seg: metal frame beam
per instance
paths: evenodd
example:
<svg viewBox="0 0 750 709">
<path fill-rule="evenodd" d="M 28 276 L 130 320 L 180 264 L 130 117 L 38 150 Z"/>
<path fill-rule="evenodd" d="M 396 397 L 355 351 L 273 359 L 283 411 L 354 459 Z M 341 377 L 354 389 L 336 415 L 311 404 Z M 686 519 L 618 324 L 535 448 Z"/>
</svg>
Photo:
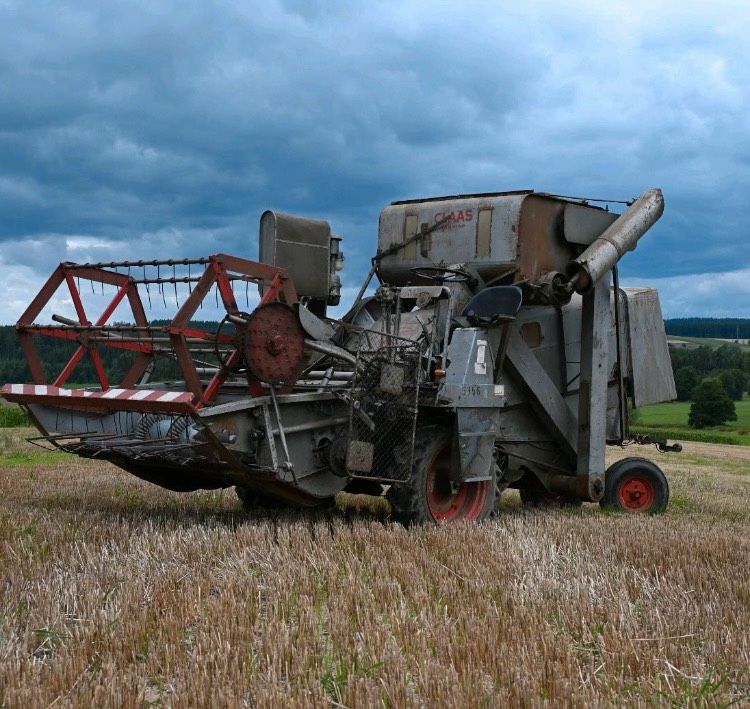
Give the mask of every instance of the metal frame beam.
<svg viewBox="0 0 750 709">
<path fill-rule="evenodd" d="M 607 434 L 607 402 L 609 377 L 608 356 L 609 335 L 612 328 L 612 317 L 610 305 L 610 278 L 608 274 L 595 284 L 593 290 L 583 295 L 581 326 L 581 352 L 579 398 L 576 490 L 581 498 L 597 502 L 604 493 L 605 453 Z"/>
<path fill-rule="evenodd" d="M 571 462 L 575 460 L 578 448 L 578 423 L 575 415 L 558 389 L 532 351 L 526 344 L 517 330 L 512 328 L 506 352 L 506 360 L 517 383 L 528 392 L 531 405 L 537 415 L 543 420 L 553 433 Z"/>
<path fill-rule="evenodd" d="M 203 387 L 194 358 L 193 349 L 202 342 L 240 347 L 241 338 L 231 335 L 208 332 L 190 326 L 190 320 L 213 287 L 217 287 L 227 314 L 236 317 L 240 315 L 232 284 L 233 280 L 265 284 L 261 305 L 278 299 L 292 306 L 298 299 L 294 285 L 285 269 L 224 254 L 216 254 L 204 259 L 176 261 L 116 262 L 105 264 L 85 264 L 63 263 L 59 265 L 18 321 L 16 328 L 35 385 L 47 385 L 47 376 L 34 342 L 34 336 L 54 337 L 78 343 L 78 347 L 64 368 L 53 380 L 53 387 L 62 387 L 86 354 L 91 358 L 101 389 L 105 391 L 112 387 L 98 348 L 103 347 L 121 349 L 138 354 L 119 386 L 128 389 L 139 381 L 162 345 L 175 356 L 195 406 L 199 408 L 213 401 L 229 375 L 238 368 L 242 358 L 241 349 L 235 349 L 207 386 Z M 185 282 L 198 281 L 168 326 L 150 326 L 138 290 L 138 283 L 178 282 L 176 278 L 152 279 L 137 279 L 119 272 L 106 270 L 105 266 L 115 267 L 175 265 L 205 264 L 204 273 L 198 278 L 186 277 Z M 88 318 L 78 283 L 81 279 L 117 287 L 116 294 L 93 325 Z M 67 285 L 78 321 L 52 316 L 62 325 L 38 325 L 33 322 L 63 283 Z M 107 321 L 127 297 L 135 322 L 135 327 L 107 325 Z M 259 383 L 249 377 L 250 392 L 254 394 L 262 394 Z"/>
</svg>

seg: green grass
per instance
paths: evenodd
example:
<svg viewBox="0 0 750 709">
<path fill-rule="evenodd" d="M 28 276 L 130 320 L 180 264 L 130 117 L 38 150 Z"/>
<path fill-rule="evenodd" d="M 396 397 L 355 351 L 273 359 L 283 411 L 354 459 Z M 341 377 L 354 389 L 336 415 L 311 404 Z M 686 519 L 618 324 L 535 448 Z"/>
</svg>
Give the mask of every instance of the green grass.
<svg viewBox="0 0 750 709">
<path fill-rule="evenodd" d="M 30 422 L 28 417 L 24 411 L 20 408 L 12 406 L 0 406 L 0 428 L 10 428 L 22 426 L 29 426 Z"/>
<path fill-rule="evenodd" d="M 21 453 L 13 455 L 0 455 L 0 467 L 24 465 L 35 466 L 55 464 L 66 458 L 74 458 L 70 455 L 62 452 L 55 451 L 47 453 Z"/>
<path fill-rule="evenodd" d="M 750 399 L 735 403 L 737 420 L 724 425 L 705 429 L 692 429 L 687 425 L 691 402 L 671 402 L 647 406 L 638 410 L 638 420 L 632 427 L 632 432 L 664 436 L 668 438 L 713 443 L 723 443 L 741 445 L 750 445 Z"/>
</svg>

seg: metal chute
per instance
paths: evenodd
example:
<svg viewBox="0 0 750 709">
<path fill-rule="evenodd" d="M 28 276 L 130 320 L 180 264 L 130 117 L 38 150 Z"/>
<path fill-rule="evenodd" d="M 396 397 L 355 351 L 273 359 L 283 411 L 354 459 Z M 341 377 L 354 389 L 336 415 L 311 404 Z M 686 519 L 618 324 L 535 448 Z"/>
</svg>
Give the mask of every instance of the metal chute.
<svg viewBox="0 0 750 709">
<path fill-rule="evenodd" d="M 568 275 L 575 290 L 580 293 L 590 290 L 596 282 L 612 270 L 627 252 L 635 249 L 640 238 L 658 221 L 664 210 L 664 199 L 661 189 L 655 188 L 645 192 L 581 254 L 568 265 Z"/>
</svg>

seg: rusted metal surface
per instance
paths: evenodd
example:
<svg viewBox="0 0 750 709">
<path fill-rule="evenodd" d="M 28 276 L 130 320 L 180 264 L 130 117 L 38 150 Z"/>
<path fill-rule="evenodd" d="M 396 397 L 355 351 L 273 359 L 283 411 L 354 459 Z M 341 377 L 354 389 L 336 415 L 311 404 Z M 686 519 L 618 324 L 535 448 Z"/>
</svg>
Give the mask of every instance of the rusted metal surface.
<svg viewBox="0 0 750 709">
<path fill-rule="evenodd" d="M 263 213 L 260 221 L 259 244 L 259 258 L 261 262 L 277 266 L 282 266 L 287 269 L 301 296 L 318 301 L 324 305 L 328 303 L 333 280 L 336 278 L 332 262 L 332 235 L 329 223 L 323 220 L 304 218 L 270 210 Z"/>
<path fill-rule="evenodd" d="M 523 202 L 518 225 L 519 236 L 517 242 L 517 272 L 516 276 L 517 280 L 528 279 L 531 283 L 535 282 L 546 272 L 554 272 L 563 270 L 571 258 L 572 254 L 571 246 L 560 237 L 560 228 L 566 203 L 554 199 L 530 194 Z"/>
<path fill-rule="evenodd" d="M 504 273 L 516 271 L 518 280 L 525 278 L 535 283 L 545 272 L 563 271 L 578 252 L 580 243 L 588 244 L 610 225 L 616 216 L 598 207 L 546 194 L 523 191 L 506 193 L 474 195 L 396 202 L 383 210 L 380 219 L 378 250 L 383 256 L 380 260 L 378 271 L 382 279 L 393 285 L 403 286 L 415 279 L 409 269 L 422 266 L 461 264 L 471 265 L 484 280 L 490 280 Z M 427 237 L 417 242 L 410 241 L 414 234 L 426 230 L 432 231 Z M 397 253 L 387 253 L 399 244 L 404 246 Z"/>
<path fill-rule="evenodd" d="M 244 335 L 244 355 L 250 372 L 261 382 L 272 384 L 293 384 L 298 378 L 305 362 L 305 333 L 297 316 L 290 306 L 279 302 L 261 305 L 252 314 L 248 320 Z"/>
<path fill-rule="evenodd" d="M 418 200 L 390 205 L 383 210 L 380 217 L 378 252 L 384 252 L 410 239 L 415 224 L 418 232 L 427 229 L 434 230 L 414 249 L 409 246 L 399 252 L 385 257 L 380 261 L 379 272 L 384 280 L 394 285 L 402 286 L 415 280 L 409 269 L 416 267 L 469 263 L 485 278 L 490 278 L 517 261 L 517 230 L 521 207 L 527 193 L 509 194 L 472 196 L 458 200 L 449 198 Z M 481 211 L 483 227 L 479 241 L 477 227 Z M 489 237 L 485 232 L 489 223 Z"/>
<path fill-rule="evenodd" d="M 578 412 L 577 473 L 577 496 L 584 500 L 597 501 L 604 495 L 605 452 L 607 439 L 607 412 L 608 386 L 610 378 L 609 357 L 609 341 L 612 330 L 609 277 L 598 281 L 593 290 L 583 295 L 581 321 L 581 345 Z"/>
<path fill-rule="evenodd" d="M 574 203 L 567 203 L 564 208 L 563 233 L 565 240 L 571 243 L 585 245 L 589 245 L 597 238 L 618 218 L 618 214 L 601 209 L 592 209 L 588 206 Z"/>
</svg>

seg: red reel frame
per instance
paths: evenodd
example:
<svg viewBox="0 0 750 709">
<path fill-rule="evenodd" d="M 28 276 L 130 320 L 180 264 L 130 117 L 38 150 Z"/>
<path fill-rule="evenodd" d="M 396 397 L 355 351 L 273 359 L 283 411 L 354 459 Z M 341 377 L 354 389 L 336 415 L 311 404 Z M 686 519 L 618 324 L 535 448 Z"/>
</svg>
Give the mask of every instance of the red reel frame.
<svg viewBox="0 0 750 709">
<path fill-rule="evenodd" d="M 129 262 L 80 265 L 65 262 L 56 269 L 18 321 L 16 327 L 34 384 L 47 384 L 47 377 L 33 338 L 35 334 L 79 342 L 79 346 L 69 361 L 53 382 L 53 386 L 62 387 L 86 354 L 90 356 L 102 390 L 110 389 L 111 384 L 98 348 L 107 347 L 137 352 L 138 356 L 118 387 L 127 388 L 134 386 L 145 372 L 155 355 L 155 339 L 167 337 L 189 391 L 193 394 L 194 406 L 200 407 L 212 402 L 230 374 L 238 368 L 243 356 L 241 332 L 236 336 L 219 334 L 190 327 L 189 322 L 215 285 L 228 315 L 241 318 L 232 284 L 234 280 L 265 285 L 261 306 L 278 300 L 292 306 L 298 299 L 294 286 L 285 269 L 218 253 L 205 259 L 179 261 L 145 262 L 152 266 L 198 263 L 207 265 L 189 296 L 168 326 L 150 326 L 138 290 L 138 280 L 128 275 L 105 269 L 104 265 L 112 267 L 138 265 L 143 262 Z M 235 347 L 225 363 L 204 389 L 191 350 L 191 342 L 230 344 Z M 54 326 L 38 325 L 33 323 L 63 283 L 67 284 L 79 322 Z M 77 283 L 81 279 L 117 287 L 117 292 L 93 325 L 88 319 Z M 107 325 L 108 320 L 126 297 L 133 315 L 134 326 Z M 251 393 L 260 394 L 260 383 L 248 375 Z M 137 339 L 112 335 L 124 331 L 139 333 Z"/>
<path fill-rule="evenodd" d="M 80 342 L 79 346 L 67 364 L 53 382 L 53 386 L 61 387 L 65 384 L 77 365 L 88 351 L 102 389 L 110 388 L 109 379 L 98 351 L 92 341 L 92 334 L 106 329 L 106 323 L 124 298 L 128 298 L 136 328 L 147 328 L 149 324 L 134 280 L 125 275 L 93 266 L 62 263 L 56 269 L 18 321 L 16 327 L 21 347 L 23 351 L 33 380 L 35 384 L 47 384 L 47 377 L 33 338 L 34 334 Z M 33 324 L 34 320 L 49 302 L 64 281 L 67 285 L 79 322 L 79 326 L 42 326 Z M 116 286 L 118 290 L 114 297 L 93 325 L 88 319 L 77 283 L 80 278 L 98 283 Z M 141 356 L 135 362 L 121 383 L 123 387 L 133 386 L 145 371 L 150 361 L 153 349 L 151 345 L 144 343 L 138 346 L 113 342 L 111 346 L 140 352 Z"/>
</svg>

